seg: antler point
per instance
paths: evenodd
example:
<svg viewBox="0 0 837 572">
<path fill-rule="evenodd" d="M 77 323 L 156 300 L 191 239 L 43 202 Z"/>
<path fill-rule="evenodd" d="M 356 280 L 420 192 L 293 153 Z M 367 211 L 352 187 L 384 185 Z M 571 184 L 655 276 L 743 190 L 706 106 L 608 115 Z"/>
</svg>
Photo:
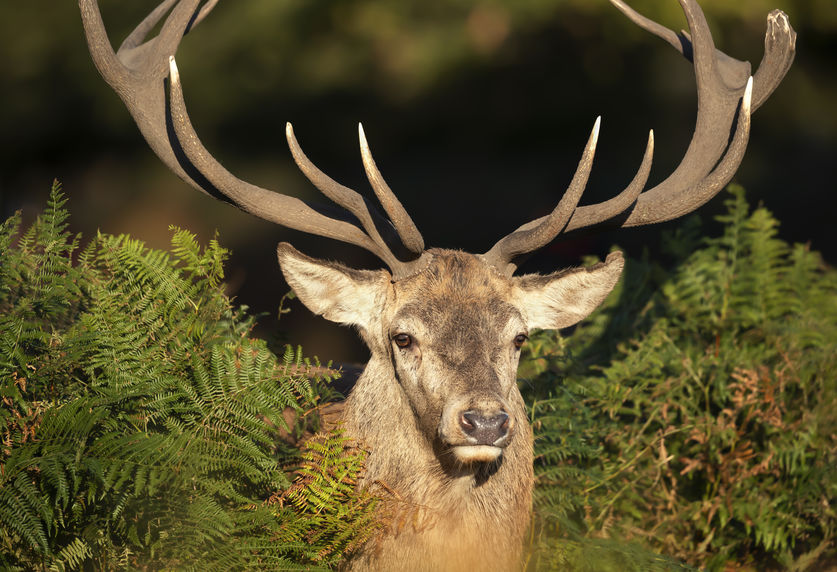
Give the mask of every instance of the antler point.
<svg viewBox="0 0 837 572">
<path fill-rule="evenodd" d="M 601 116 L 598 116 L 595 122 L 590 138 L 589 146 L 595 149 L 597 142 L 599 134 L 601 123 Z"/>
<path fill-rule="evenodd" d="M 362 152 L 365 154 L 369 151 L 368 141 L 367 141 L 363 127 L 361 121 L 358 124 L 358 133 Z"/>
<path fill-rule="evenodd" d="M 295 161 L 299 166 L 299 155 L 304 155 L 301 150 L 297 141 L 295 135 L 291 122 L 286 122 L 286 130 L 285 128 L 287 142 L 290 149 L 293 157 Z M 303 172 L 306 171 L 302 168 Z"/>
<path fill-rule="evenodd" d="M 174 82 L 179 82 L 179 71 L 175 59 L 174 54 L 169 57 L 169 64 L 171 80 Z"/>
<path fill-rule="evenodd" d="M 748 114 L 750 113 L 752 96 L 753 84 L 753 76 L 750 76 L 747 82 L 744 93 L 742 104 L 742 110 L 745 110 Z"/>
</svg>

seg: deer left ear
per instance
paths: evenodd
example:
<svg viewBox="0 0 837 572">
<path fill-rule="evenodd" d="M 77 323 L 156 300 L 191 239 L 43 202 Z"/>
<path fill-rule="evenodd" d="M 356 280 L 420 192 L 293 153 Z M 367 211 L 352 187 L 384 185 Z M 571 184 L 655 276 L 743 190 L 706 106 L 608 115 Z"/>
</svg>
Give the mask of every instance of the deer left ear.
<svg viewBox="0 0 837 572">
<path fill-rule="evenodd" d="M 612 252 L 604 262 L 589 268 L 580 268 L 561 271 L 546 276 L 528 275 L 513 278 L 515 285 L 515 294 L 518 307 L 523 311 L 529 328 L 548 329 L 558 329 L 568 327 L 575 324 L 586 317 L 603 302 L 618 281 L 624 265 L 624 260 L 621 252 Z"/>
</svg>

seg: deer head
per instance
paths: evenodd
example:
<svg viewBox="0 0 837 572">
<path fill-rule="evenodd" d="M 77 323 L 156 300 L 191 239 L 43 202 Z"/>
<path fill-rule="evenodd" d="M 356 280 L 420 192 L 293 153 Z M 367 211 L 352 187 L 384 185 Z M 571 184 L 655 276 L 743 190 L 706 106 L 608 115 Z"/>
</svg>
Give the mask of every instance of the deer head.
<svg viewBox="0 0 837 572">
<path fill-rule="evenodd" d="M 428 262 L 420 271 L 394 282 L 387 271 L 360 271 L 306 257 L 287 244 L 280 244 L 278 251 L 281 268 L 293 289 L 308 308 L 329 320 L 357 327 L 372 352 L 374 358 L 390 364 L 424 440 L 436 448 L 453 453 L 454 462 L 495 461 L 512 438 L 517 425 L 525 422 L 516 385 L 516 373 L 520 351 L 532 328 L 556 329 L 571 326 L 586 316 L 605 298 L 617 281 L 624 263 L 620 252 L 611 253 L 606 262 L 588 269 L 576 269 L 545 276 L 504 276 L 481 257 L 458 251 L 435 249 L 427 251 Z"/>
<path fill-rule="evenodd" d="M 655 141 L 651 132 L 635 178 L 615 197 L 599 204 L 579 205 L 593 162 L 601 122 L 597 119 L 567 191 L 550 214 L 522 225 L 482 254 L 426 248 L 421 234 L 378 170 L 361 126 L 359 132 L 362 165 L 383 212 L 362 196 L 325 175 L 304 154 L 289 123 L 285 131 L 292 156 L 306 178 L 339 208 L 317 206 L 249 184 L 230 173 L 202 145 L 188 118 L 174 54 L 183 36 L 206 17 L 218 0 L 164 0 L 114 52 L 108 41 L 96 0 L 78 0 L 89 48 L 97 69 L 123 101 L 154 152 L 188 185 L 262 218 L 301 231 L 354 244 L 375 254 L 389 270 L 357 270 L 307 257 L 287 244 L 279 244 L 278 257 L 286 279 L 307 307 L 327 319 L 356 327 L 372 351 L 371 360 L 348 402 L 346 416 L 349 430 L 372 445 L 368 477 L 395 483 L 406 498 L 434 497 L 436 506 L 457 506 L 460 513 L 498 510 L 507 541 L 486 549 L 484 521 L 449 524 L 465 540 L 467 527 L 481 556 L 471 557 L 459 549 L 447 555 L 459 559 L 463 568 L 478 562 L 505 563 L 525 531 L 531 487 L 531 435 L 515 379 L 519 351 L 531 328 L 565 328 L 584 318 L 603 301 L 618 280 L 624 262 L 620 253 L 611 253 L 603 264 L 546 275 L 513 275 L 523 258 L 565 233 L 601 224 L 626 227 L 652 224 L 680 217 L 705 204 L 729 182 L 742 160 L 749 137 L 751 115 L 777 87 L 792 63 L 796 38 L 785 14 L 777 10 L 768 14 L 764 59 L 753 76 L 749 65 L 716 50 L 705 18 L 695 0 L 680 0 L 691 33 L 675 33 L 633 11 L 620 0 L 609 1 L 642 28 L 664 39 L 695 65 L 698 101 L 696 128 L 684 157 L 669 178 L 646 190 Z M 451 481 L 465 477 L 468 486 L 450 489 Z M 158 35 L 147 40 L 148 33 L 165 17 Z M 427 549 L 426 539 L 416 543 L 416 555 Z M 403 537 L 395 551 L 409 551 Z"/>
</svg>

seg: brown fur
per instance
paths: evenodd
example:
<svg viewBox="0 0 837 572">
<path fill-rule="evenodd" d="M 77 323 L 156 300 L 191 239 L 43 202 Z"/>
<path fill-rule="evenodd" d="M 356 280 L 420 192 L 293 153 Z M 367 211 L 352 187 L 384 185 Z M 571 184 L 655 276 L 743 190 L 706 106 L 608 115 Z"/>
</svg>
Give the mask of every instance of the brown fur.
<svg viewBox="0 0 837 572">
<path fill-rule="evenodd" d="M 516 380 L 519 351 L 513 340 L 520 334 L 527 334 L 532 324 L 543 328 L 578 320 L 602 301 L 618 278 L 623 263 L 620 256 L 611 256 L 604 265 L 541 277 L 507 278 L 476 256 L 451 250 L 433 250 L 430 265 L 415 276 L 393 283 L 386 271 L 359 271 L 307 258 L 286 245 L 280 245 L 279 256 L 284 273 L 303 303 L 328 319 L 357 326 L 373 355 L 346 402 L 342 415 L 346 432 L 370 452 L 362 485 L 382 495 L 381 516 L 387 527 L 383 535 L 362 547 L 347 563 L 346 570 L 453 571 L 484 569 L 503 571 L 519 569 L 523 542 L 530 518 L 533 471 L 532 435 Z M 460 424 L 461 411 L 505 411 L 509 416 L 508 435 L 501 442 L 502 453 L 494 460 L 463 461 L 457 445 L 469 444 Z M 399 333 L 408 333 L 414 342 L 404 349 L 393 341 Z"/>
<path fill-rule="evenodd" d="M 393 348 L 383 355 L 374 355 L 347 402 L 344 418 L 348 432 L 359 437 L 372 452 L 386 450 L 388 455 L 371 455 L 366 477 L 367 486 L 384 485 L 390 532 L 375 545 L 369 545 L 351 563 L 349 570 L 470 570 L 488 567 L 497 571 L 517 568 L 524 534 L 528 525 L 532 483 L 532 439 L 522 399 L 514 384 L 515 367 L 506 367 L 502 373 L 508 377 L 510 415 L 518 421 L 516 434 L 495 467 L 463 466 L 452 459 L 434 433 L 441 417 L 441 395 L 480 391 L 480 369 L 492 370 L 493 347 L 512 340 L 499 339 L 506 315 L 496 316 L 492 307 L 508 297 L 508 285 L 473 257 L 458 254 L 449 258 L 435 258 L 432 268 L 401 283 L 392 292 L 397 301 L 394 314 L 406 314 L 427 328 L 421 338 L 433 333 L 432 341 L 421 340 L 423 355 L 432 351 L 440 354 L 437 375 L 448 374 L 445 390 L 417 405 L 393 371 Z M 422 417 L 405 418 L 404 411 L 415 411 L 416 406 L 424 409 Z M 492 334 L 497 340 L 486 341 Z"/>
</svg>

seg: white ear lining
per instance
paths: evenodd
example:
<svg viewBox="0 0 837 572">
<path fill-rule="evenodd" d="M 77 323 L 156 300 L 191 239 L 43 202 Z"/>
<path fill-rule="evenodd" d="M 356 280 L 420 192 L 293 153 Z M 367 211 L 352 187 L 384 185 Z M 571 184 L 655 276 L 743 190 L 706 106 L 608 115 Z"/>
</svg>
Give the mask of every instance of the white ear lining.
<svg viewBox="0 0 837 572">
<path fill-rule="evenodd" d="M 278 246 L 277 253 L 282 271 L 287 281 L 297 296 L 309 310 L 334 322 L 368 329 L 373 318 L 380 314 L 380 309 L 383 305 L 381 298 L 386 295 L 386 288 L 389 283 L 389 275 L 383 270 L 377 271 L 355 270 L 336 263 L 317 260 L 302 254 L 285 242 Z"/>
<path fill-rule="evenodd" d="M 573 325 L 586 317 L 605 300 L 619 279 L 624 263 L 621 253 L 615 251 L 607 257 L 606 262 L 590 268 L 583 268 L 560 272 L 545 276 L 529 275 L 516 278 L 515 292 L 518 306 L 523 310 L 529 328 L 548 329 L 559 329 Z"/>
</svg>

